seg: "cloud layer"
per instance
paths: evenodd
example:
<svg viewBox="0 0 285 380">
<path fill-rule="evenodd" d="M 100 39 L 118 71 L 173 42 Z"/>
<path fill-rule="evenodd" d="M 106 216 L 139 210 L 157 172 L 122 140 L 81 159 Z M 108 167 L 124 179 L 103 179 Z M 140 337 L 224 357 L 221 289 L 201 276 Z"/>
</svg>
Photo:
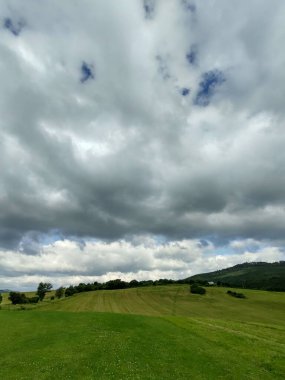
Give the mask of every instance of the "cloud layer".
<svg viewBox="0 0 285 380">
<path fill-rule="evenodd" d="M 54 286 L 58 286 L 98 281 L 104 282 L 110 279 L 120 278 L 129 281 L 133 279 L 142 280 L 148 279 L 169 278 L 176 279 L 185 278 L 199 272 L 215 270 L 247 261 L 259 261 L 264 260 L 272 262 L 282 260 L 284 254 L 280 248 L 269 246 L 254 240 L 243 241 L 239 240 L 232 242 L 230 247 L 216 247 L 208 241 L 190 240 L 183 240 L 161 243 L 149 236 L 134 237 L 132 242 L 124 240 L 108 243 L 100 241 L 89 241 L 83 246 L 74 241 L 67 240 L 57 241 L 52 244 L 42 245 L 39 252 L 35 255 L 29 255 L 21 250 L 17 251 L 0 251 L 0 282 L 3 288 L 31 289 L 39 282 L 44 280 L 53 282 Z"/>
<path fill-rule="evenodd" d="M 181 276 L 188 271 L 210 270 L 212 264 L 198 265 L 196 252 L 193 269 L 187 268 L 187 259 L 178 271 L 175 260 L 163 251 L 160 244 L 191 242 L 185 249 L 190 257 L 203 239 L 209 242 L 218 258 L 220 247 L 230 252 L 234 241 L 257 240 L 264 259 L 271 260 L 262 247 L 278 252 L 277 256 L 282 258 L 285 227 L 285 141 L 284 76 L 285 52 L 282 48 L 285 35 L 283 16 L 285 5 L 279 1 L 252 0 L 232 6 L 228 1 L 205 1 L 123 0 L 119 2 L 98 0 L 69 1 L 3 0 L 0 5 L 0 75 L 1 81 L 0 114 L 0 241 L 3 285 L 11 278 L 29 276 L 92 276 L 103 276 L 110 272 L 152 275 L 157 273 Z M 152 258 L 149 262 L 142 246 L 132 243 L 139 237 L 150 236 L 156 243 L 147 249 Z M 90 260 L 94 251 L 96 268 L 88 263 L 89 273 L 84 270 L 85 250 Z M 240 262 L 245 261 L 246 248 L 236 254 Z M 150 265 L 157 251 L 161 249 L 161 259 Z M 122 241 L 129 247 L 122 251 L 115 249 Z M 72 270 L 75 257 L 79 264 L 77 274 Z M 99 243 L 111 249 L 107 252 L 98 247 Z"/>
</svg>

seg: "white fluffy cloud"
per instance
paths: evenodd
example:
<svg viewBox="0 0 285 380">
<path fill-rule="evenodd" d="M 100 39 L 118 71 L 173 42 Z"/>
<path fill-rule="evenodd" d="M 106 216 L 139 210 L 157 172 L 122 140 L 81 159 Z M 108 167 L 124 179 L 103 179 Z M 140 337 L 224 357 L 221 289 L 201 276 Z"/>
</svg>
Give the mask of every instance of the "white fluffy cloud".
<svg viewBox="0 0 285 380">
<path fill-rule="evenodd" d="M 82 282 L 106 281 L 112 279 L 120 278 L 129 281 L 133 279 L 142 280 L 150 279 L 167 278 L 180 279 L 198 273 L 220 269 L 237 264 L 241 262 L 264 261 L 272 262 L 282 260 L 284 253 L 277 247 L 265 246 L 260 242 L 254 241 L 255 250 L 251 251 L 246 249 L 249 243 L 248 241 L 241 241 L 231 244 L 234 248 L 227 254 L 218 253 L 217 248 L 209 242 L 201 242 L 197 240 L 182 240 L 165 243 L 159 243 L 148 236 L 140 237 L 140 241 L 130 242 L 123 240 L 110 243 L 99 241 L 88 242 L 82 247 L 77 242 L 66 240 L 58 241 L 52 244 L 43 245 L 39 254 L 35 255 L 28 255 L 20 251 L 0 251 L 0 280 L 4 287 L 35 289 L 38 282 L 44 280 L 50 281 L 56 286 L 72 284 Z"/>
<path fill-rule="evenodd" d="M 184 255 L 179 250 L 172 253 L 154 246 L 150 258 L 135 240 L 148 235 L 167 242 L 194 242 L 204 238 L 217 248 L 227 245 L 229 252 L 242 241 L 247 243 L 236 254 L 241 263 L 248 247 L 257 253 L 252 241 L 263 242 L 277 257 L 284 247 L 285 213 L 285 155 L 284 66 L 285 62 L 283 17 L 285 4 L 279 1 L 251 0 L 233 5 L 226 0 L 191 1 L 151 0 L 50 0 L 43 2 L 36 0 L 2 0 L 0 6 L 0 92 L 0 233 L 1 259 L 6 262 L 0 286 L 14 276 L 47 276 L 60 273 L 65 266 L 73 273 L 71 257 L 77 258 L 78 276 L 85 276 L 86 247 L 97 238 L 108 246 L 124 241 L 132 247 L 133 255 L 122 252 L 104 261 L 105 250 L 99 256 L 90 276 L 103 276 L 109 273 L 173 273 L 189 273 L 179 265 L 196 254 L 196 247 L 188 246 L 185 261 L 178 258 Z M 194 271 L 213 269 L 209 260 L 204 268 L 196 259 Z M 85 248 L 81 251 L 72 246 L 74 240 L 81 241 Z M 270 259 L 269 252 L 260 250 L 260 259 Z M 63 242 L 71 245 L 69 255 L 62 247 Z M 54 244 L 55 250 L 47 252 L 49 244 Z"/>
</svg>

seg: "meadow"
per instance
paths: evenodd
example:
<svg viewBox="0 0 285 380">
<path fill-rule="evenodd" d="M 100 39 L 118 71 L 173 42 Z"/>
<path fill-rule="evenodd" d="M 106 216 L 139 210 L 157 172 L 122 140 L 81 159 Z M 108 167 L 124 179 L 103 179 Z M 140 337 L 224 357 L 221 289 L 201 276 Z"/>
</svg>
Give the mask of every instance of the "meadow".
<svg viewBox="0 0 285 380">
<path fill-rule="evenodd" d="M 32 309 L 22 310 L 18 307 L 11 307 L 5 296 L 0 315 L 0 379 L 7 379 L 261 379 L 283 379 L 285 371 L 285 293 L 248 290 L 240 290 L 246 295 L 247 299 L 237 299 L 226 295 L 227 288 L 208 288 L 205 296 L 190 294 L 188 285 L 167 286 L 81 293 L 68 298 L 53 301 L 48 298 L 38 306 Z"/>
</svg>

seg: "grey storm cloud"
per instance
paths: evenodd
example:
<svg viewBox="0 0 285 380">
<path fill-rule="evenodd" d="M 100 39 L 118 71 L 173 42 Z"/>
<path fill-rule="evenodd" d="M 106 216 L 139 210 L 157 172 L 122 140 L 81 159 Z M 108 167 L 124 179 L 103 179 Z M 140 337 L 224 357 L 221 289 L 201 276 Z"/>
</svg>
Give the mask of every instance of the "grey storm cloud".
<svg viewBox="0 0 285 380">
<path fill-rule="evenodd" d="M 285 131 L 284 126 L 285 64 L 283 15 L 285 10 L 284 2 L 252 0 L 234 5 L 227 1 L 205 1 L 123 0 L 119 2 L 98 0 L 69 1 L 3 0 L 0 5 L 0 76 L 1 80 L 0 117 L 0 245 L 4 252 L 29 256 L 43 255 L 43 247 L 55 241 L 75 241 L 80 253 L 87 249 L 85 241 L 98 239 L 109 244 L 120 240 L 129 241 L 139 236 L 155 236 L 169 242 L 187 239 L 210 239 L 221 245 L 240 239 L 256 239 L 272 246 L 282 246 L 285 232 Z M 130 260 L 113 268 L 114 273 L 167 268 L 167 263 L 150 266 Z M 178 249 L 170 255 L 165 254 L 171 264 L 174 255 L 189 263 L 189 258 L 184 249 Z M 157 258 L 164 255 L 164 250 L 160 249 Z M 107 273 L 105 266 L 99 274 Z"/>
</svg>

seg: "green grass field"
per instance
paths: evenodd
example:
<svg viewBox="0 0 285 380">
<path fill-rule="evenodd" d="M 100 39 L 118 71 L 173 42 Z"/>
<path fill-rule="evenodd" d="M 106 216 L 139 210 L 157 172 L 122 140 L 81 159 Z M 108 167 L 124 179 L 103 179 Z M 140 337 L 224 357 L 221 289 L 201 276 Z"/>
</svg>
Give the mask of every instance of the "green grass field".
<svg viewBox="0 0 285 380">
<path fill-rule="evenodd" d="M 226 294 L 227 288 L 208 287 L 206 296 L 192 295 L 189 291 L 189 286 L 185 285 L 172 285 L 168 286 L 161 286 L 109 291 L 111 290 L 81 293 L 55 302 L 44 303 L 41 310 L 58 311 L 74 311 L 78 312 L 87 311 L 124 313 L 156 316 L 171 315 L 175 315 L 193 317 L 203 317 L 227 320 L 261 322 L 271 322 L 282 323 L 285 315 L 285 293 L 271 292 L 241 289 L 236 291 L 242 292 L 247 296 L 247 300 L 242 300 L 231 297 Z"/>
<path fill-rule="evenodd" d="M 83 293 L 58 301 L 47 300 L 34 309 L 22 311 L 16 308 L 11 308 L 5 300 L 0 313 L 0 379 L 283 379 L 285 371 L 285 294 L 249 290 L 243 291 L 248 299 L 236 299 L 227 295 L 225 288 L 208 288 L 205 296 L 189 294 L 188 286 L 178 285 L 111 291 L 102 291 Z"/>
</svg>

